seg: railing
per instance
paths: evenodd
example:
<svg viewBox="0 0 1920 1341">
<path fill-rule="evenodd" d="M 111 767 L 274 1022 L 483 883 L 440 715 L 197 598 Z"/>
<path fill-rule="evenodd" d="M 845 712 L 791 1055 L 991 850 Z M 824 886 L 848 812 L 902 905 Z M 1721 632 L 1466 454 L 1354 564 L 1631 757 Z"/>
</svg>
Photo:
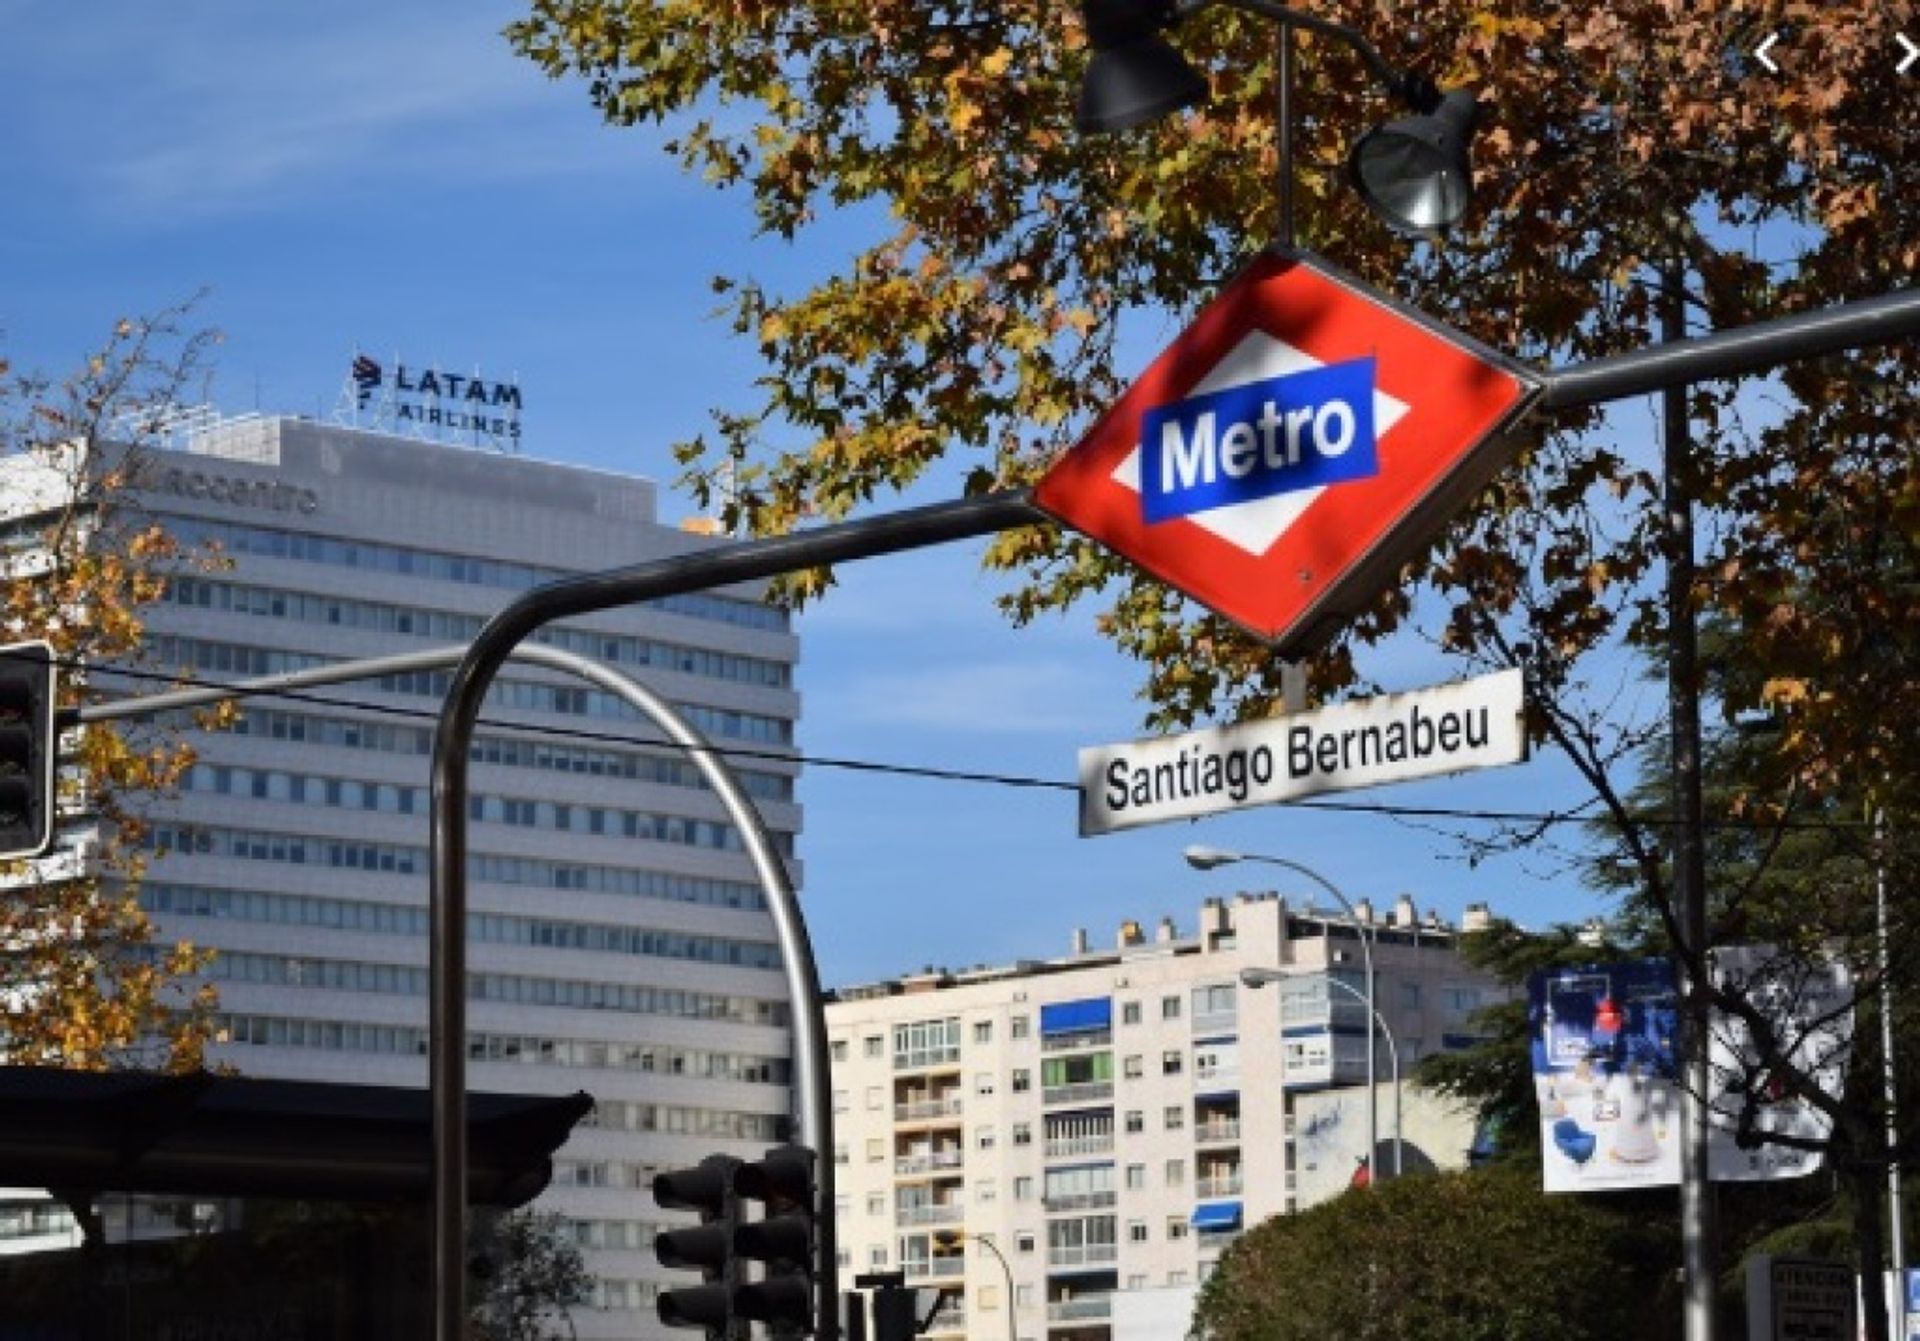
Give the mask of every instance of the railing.
<svg viewBox="0 0 1920 1341">
<path fill-rule="evenodd" d="M 1092 1245 L 1066 1246 L 1050 1245 L 1048 1249 L 1048 1262 L 1050 1266 L 1072 1266 L 1102 1264 L 1118 1261 L 1118 1244 L 1094 1244 Z"/>
<path fill-rule="evenodd" d="M 939 1279 L 961 1277 L 965 1271 L 965 1260 L 963 1256 L 954 1255 L 904 1261 L 901 1267 L 907 1276 L 915 1278 L 930 1278 Z"/>
<path fill-rule="evenodd" d="M 1111 1046 L 1112 1034 L 1110 1029 L 1044 1036 L 1041 1041 L 1042 1053 L 1057 1053 L 1103 1049 Z"/>
<path fill-rule="evenodd" d="M 1043 1088 L 1042 1096 L 1043 1104 L 1078 1103 L 1111 1098 L 1114 1084 L 1110 1081 L 1098 1081 Z"/>
<path fill-rule="evenodd" d="M 1071 1157 L 1112 1152 L 1114 1148 L 1113 1132 L 1109 1131 L 1101 1134 L 1047 1139 L 1044 1143 L 1044 1156 L 1049 1159 Z"/>
<path fill-rule="evenodd" d="M 1216 1120 L 1196 1125 L 1193 1129 L 1195 1142 L 1201 1144 L 1239 1141 L 1241 1123 L 1236 1119 L 1225 1121 Z"/>
<path fill-rule="evenodd" d="M 1067 1322 L 1104 1319 L 1111 1316 L 1112 1309 L 1111 1296 L 1104 1294 L 1049 1301 L 1047 1308 L 1048 1322 Z"/>
<path fill-rule="evenodd" d="M 1195 1014 L 1192 1018 L 1192 1033 L 1197 1034 L 1231 1034 L 1237 1032 L 1237 1010 Z"/>
<path fill-rule="evenodd" d="M 1240 1082 L 1240 1074 L 1237 1067 L 1216 1067 L 1210 1070 L 1203 1071 L 1196 1069 L 1194 1076 L 1195 1087 L 1215 1094 L 1230 1091 L 1238 1091 Z"/>
<path fill-rule="evenodd" d="M 956 1148 L 926 1154 L 907 1156 L 896 1158 L 896 1175 L 909 1176 L 949 1169 L 962 1168 L 964 1158 L 962 1150 Z"/>
<path fill-rule="evenodd" d="M 895 1053 L 893 1060 L 894 1070 L 918 1069 L 933 1066 L 958 1063 L 961 1049 L 955 1044 Z"/>
<path fill-rule="evenodd" d="M 1061 1196 L 1048 1196 L 1043 1198 L 1043 1209 L 1049 1213 L 1093 1209 L 1111 1208 L 1117 1204 L 1117 1193 L 1111 1190 L 1070 1194 Z"/>
<path fill-rule="evenodd" d="M 940 1225 L 960 1223 L 964 1216 L 964 1208 L 957 1204 L 923 1204 L 896 1208 L 896 1225 L 902 1227 L 920 1225 Z"/>
<path fill-rule="evenodd" d="M 956 1092 L 947 1096 L 935 1099 L 913 1101 L 895 1104 L 895 1117 L 897 1121 L 905 1121 L 940 1117 L 960 1114 L 962 1110 L 962 1096 Z"/>
<path fill-rule="evenodd" d="M 1232 1196 L 1240 1194 L 1243 1189 L 1243 1179 L 1239 1173 L 1227 1175 L 1201 1178 L 1196 1181 L 1196 1196 L 1202 1198 Z"/>
<path fill-rule="evenodd" d="M 938 1335 L 952 1333 L 965 1333 L 967 1314 L 964 1306 L 940 1307 L 924 1331 L 923 1335 Z"/>
</svg>

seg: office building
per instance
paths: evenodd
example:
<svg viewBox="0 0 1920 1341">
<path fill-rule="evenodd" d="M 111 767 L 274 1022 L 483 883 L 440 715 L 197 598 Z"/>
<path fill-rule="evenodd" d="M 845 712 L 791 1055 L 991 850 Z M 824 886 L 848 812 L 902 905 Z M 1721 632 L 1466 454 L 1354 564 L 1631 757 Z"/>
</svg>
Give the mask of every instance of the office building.
<svg viewBox="0 0 1920 1341">
<path fill-rule="evenodd" d="M 599 1284 L 594 1307 L 575 1312 L 579 1337 L 664 1336 L 652 1309 L 667 1273 L 653 1259 L 652 1173 L 720 1150 L 755 1154 L 782 1137 L 790 1107 L 790 1016 L 772 919 L 735 827 L 693 766 L 618 698 L 557 672 L 509 663 L 488 699 L 470 756 L 469 1086 L 479 1091 L 592 1094 L 599 1105 L 556 1159 L 554 1184 L 536 1206 L 564 1214 Z M 217 545 L 231 565 L 178 577 L 148 615 L 148 667 L 219 682 L 467 641 L 521 590 L 568 574 L 642 563 L 721 542 L 660 524 L 654 485 L 639 478 L 315 422 L 254 417 L 202 424 L 181 446 L 143 454 L 137 500 L 183 543 Z M 200 757 L 180 794 L 151 804 L 153 863 L 140 892 L 164 940 L 182 938 L 219 951 L 210 974 L 221 991 L 220 1041 L 211 1058 L 249 1076 L 423 1086 L 427 1047 L 429 749 L 449 673 L 432 671 L 248 702 L 236 729 L 188 734 Z M 646 684 L 717 745 L 750 753 L 734 769 L 788 856 L 801 826 L 791 748 L 799 704 L 791 679 L 799 648 L 785 614 L 743 589 L 681 595 L 561 623 L 537 636 Z M 32 543 L 34 518 L 10 517 L 14 547 Z M 117 691 L 152 692 L 165 686 L 102 680 Z"/>
<path fill-rule="evenodd" d="M 1194 1291 L 1229 1242 L 1261 1219 L 1299 1209 L 1303 1134 L 1294 1111 L 1314 1097 L 1313 1160 L 1342 1159 L 1347 1178 L 1365 1155 L 1366 1042 L 1363 933 L 1375 958 L 1377 1008 L 1407 1071 L 1422 1056 L 1471 1041 L 1471 1016 L 1500 990 L 1458 958 L 1454 931 L 1401 897 L 1385 918 L 1359 902 L 1359 920 L 1291 904 L 1273 893 L 1207 900 L 1190 935 L 1163 919 L 1152 933 L 1129 921 L 1110 945 L 1094 949 L 1080 932 L 1064 957 L 956 972 L 933 969 L 835 992 L 827 1010 L 834 1083 L 838 1237 L 845 1273 L 903 1270 L 908 1284 L 951 1291 L 928 1336 L 994 1341 L 1093 1341 L 1183 1333 Z M 1464 1164 L 1471 1123 L 1425 1124 L 1431 1149 L 1410 1142 L 1402 1152 L 1407 1170 Z M 1395 1143 L 1388 1048 L 1378 1052 L 1380 1161 L 1390 1173 Z M 1263 989 L 1242 984 L 1247 969 L 1281 976 Z"/>
</svg>

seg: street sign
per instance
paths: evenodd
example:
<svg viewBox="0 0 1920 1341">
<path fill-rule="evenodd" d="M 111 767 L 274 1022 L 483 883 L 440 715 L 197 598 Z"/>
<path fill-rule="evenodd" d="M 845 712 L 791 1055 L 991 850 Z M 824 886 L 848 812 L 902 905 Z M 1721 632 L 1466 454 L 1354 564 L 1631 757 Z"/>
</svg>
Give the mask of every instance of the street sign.
<svg viewBox="0 0 1920 1341">
<path fill-rule="evenodd" d="M 1033 493 L 1037 506 L 1293 656 L 1327 642 L 1512 455 L 1502 436 L 1539 393 L 1541 381 L 1525 368 L 1344 275 L 1318 258 L 1273 248 L 1242 268 L 1132 386 L 1044 476 Z"/>
<path fill-rule="evenodd" d="M 1312 795 L 1520 762 L 1526 758 L 1521 671 L 1512 670 L 1429 689 L 1350 702 L 1279 718 L 1082 750 L 1079 755 L 1080 835 L 1092 836 L 1144 825 L 1278 803 Z"/>
</svg>

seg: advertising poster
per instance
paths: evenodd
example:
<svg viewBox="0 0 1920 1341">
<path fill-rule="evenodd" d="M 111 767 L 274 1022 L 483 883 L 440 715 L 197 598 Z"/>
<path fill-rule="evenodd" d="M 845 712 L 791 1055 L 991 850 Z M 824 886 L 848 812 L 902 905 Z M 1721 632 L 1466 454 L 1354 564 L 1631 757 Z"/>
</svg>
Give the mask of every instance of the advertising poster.
<svg viewBox="0 0 1920 1341">
<path fill-rule="evenodd" d="M 1710 1100 L 1709 1167 L 1715 1179 L 1750 1181 L 1801 1176 L 1821 1168 L 1824 1155 L 1765 1141 L 1742 1147 L 1736 1138 L 1744 1109 L 1754 1136 L 1779 1133 L 1810 1140 L 1824 1140 L 1832 1126 L 1825 1113 L 1801 1097 L 1787 1093 L 1781 1083 L 1762 1066 L 1744 1021 L 1722 1015 L 1715 1020 L 1709 1052 L 1713 1087 Z M 1845 965 L 1777 955 L 1767 947 L 1729 947 L 1713 952 L 1715 980 L 1742 992 L 1770 1017 L 1795 1069 L 1813 1076 L 1827 1095 L 1840 1095 L 1852 1037 L 1852 985 Z"/>
<path fill-rule="evenodd" d="M 1556 970 L 1534 975 L 1528 986 L 1535 1088 L 1541 1111 L 1544 1184 L 1547 1191 L 1583 1191 L 1676 1184 L 1679 1178 L 1680 1136 L 1678 1012 L 1671 968 L 1665 959 L 1645 959 Z"/>
<path fill-rule="evenodd" d="M 1529 1015 L 1533 1071 L 1541 1118 L 1544 1186 L 1550 1192 L 1675 1185 L 1679 1182 L 1681 1129 L 1679 1069 L 1682 1051 L 1678 997 L 1671 963 L 1662 957 L 1550 970 L 1529 980 Z M 1740 1116 L 1747 1109 L 1751 1134 L 1785 1133 L 1819 1140 L 1829 1126 L 1817 1108 L 1790 1094 L 1760 1064 L 1742 1023 L 1717 1015 L 1710 1044 L 1709 1177 L 1717 1181 L 1749 1181 L 1802 1176 L 1821 1167 L 1820 1153 L 1738 1139 Z M 1830 1095 L 1840 1093 L 1851 1034 L 1851 986 L 1843 966 L 1778 957 L 1763 947 L 1732 947 L 1715 952 L 1714 971 L 1721 981 L 1736 985 L 1770 1016 L 1796 1067 L 1813 1075 Z"/>
</svg>

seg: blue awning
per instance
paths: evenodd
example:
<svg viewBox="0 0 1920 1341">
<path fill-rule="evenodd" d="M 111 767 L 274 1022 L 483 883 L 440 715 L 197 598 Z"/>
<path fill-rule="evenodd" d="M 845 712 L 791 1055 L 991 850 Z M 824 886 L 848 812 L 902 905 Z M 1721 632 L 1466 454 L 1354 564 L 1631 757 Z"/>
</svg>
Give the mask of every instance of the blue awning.
<svg viewBox="0 0 1920 1341">
<path fill-rule="evenodd" d="M 1040 1033 L 1045 1036 L 1101 1030 L 1111 1028 L 1111 998 L 1103 997 L 1042 1005 L 1040 1017 Z"/>
<path fill-rule="evenodd" d="M 1200 1231 L 1217 1231 L 1234 1229 L 1240 1225 L 1242 1217 L 1242 1203 L 1238 1200 L 1203 1204 L 1194 1209 L 1191 1221 L 1193 1228 Z"/>
</svg>

